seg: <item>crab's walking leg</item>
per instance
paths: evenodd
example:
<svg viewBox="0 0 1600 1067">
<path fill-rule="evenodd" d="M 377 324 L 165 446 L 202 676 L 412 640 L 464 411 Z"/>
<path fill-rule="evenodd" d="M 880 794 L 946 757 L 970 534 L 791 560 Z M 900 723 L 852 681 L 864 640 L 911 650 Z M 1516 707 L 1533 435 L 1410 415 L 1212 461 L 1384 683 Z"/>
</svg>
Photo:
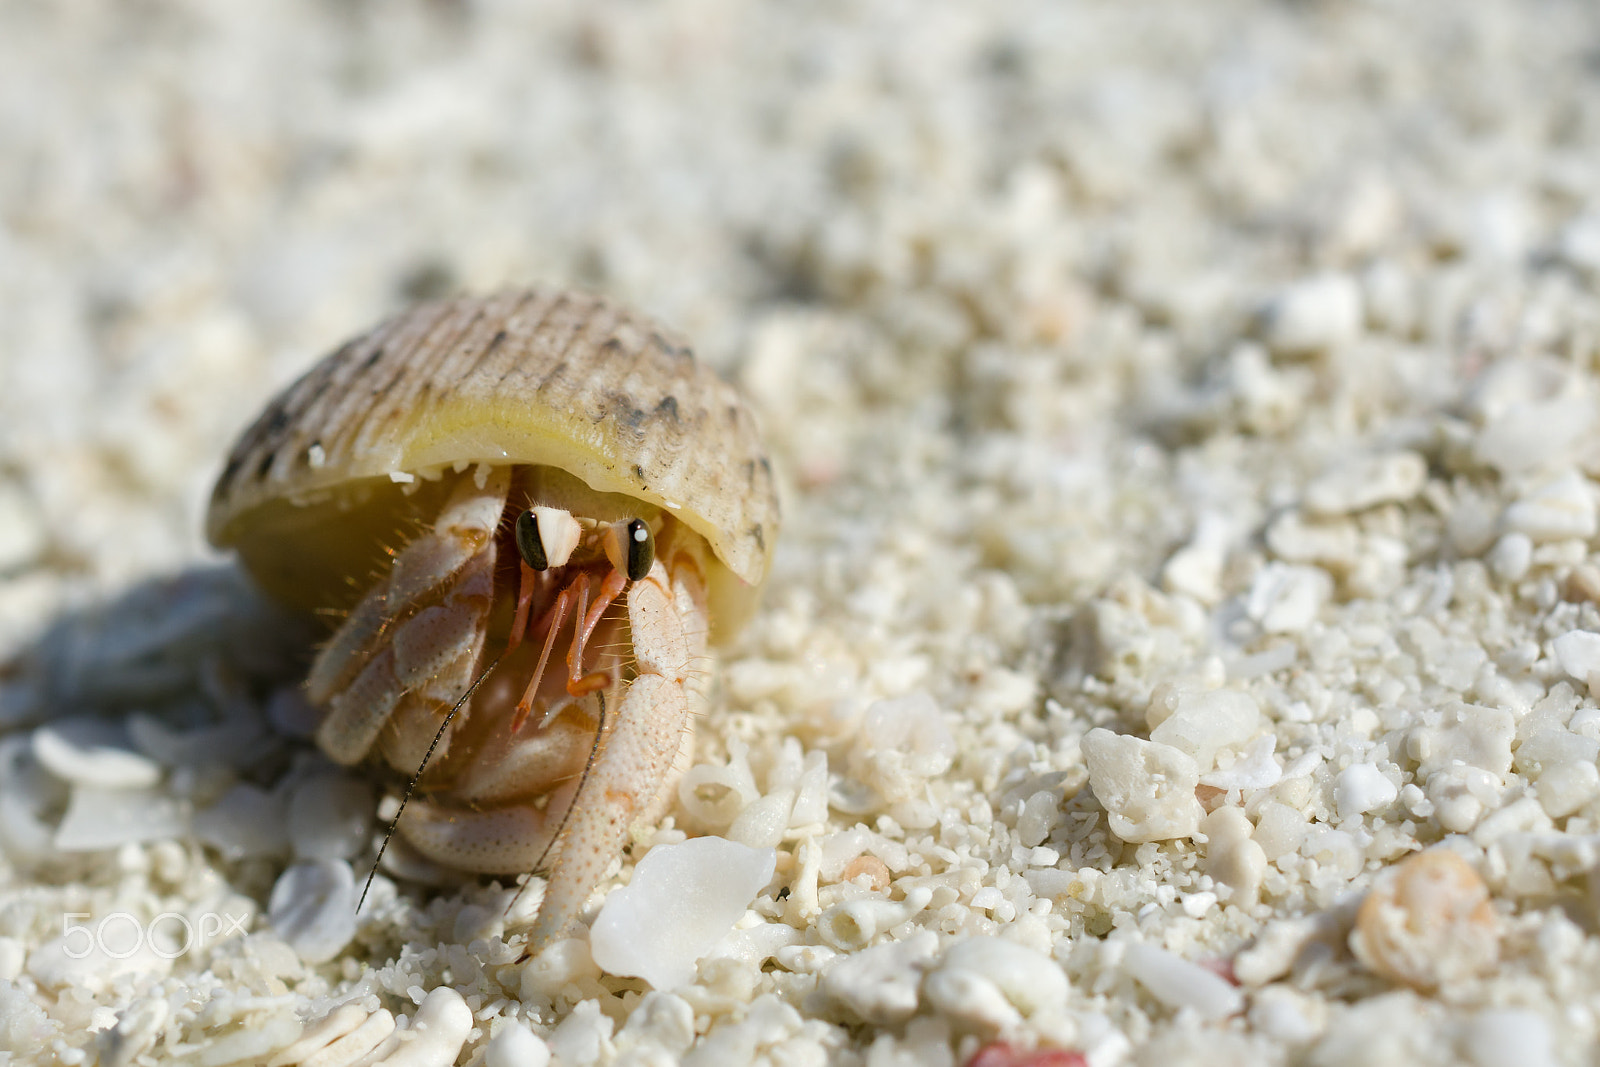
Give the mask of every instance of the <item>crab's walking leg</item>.
<svg viewBox="0 0 1600 1067">
<path fill-rule="evenodd" d="M 617 708 L 609 710 L 592 759 L 548 857 L 549 882 L 525 951 L 530 956 L 561 935 L 580 913 L 587 897 L 621 849 L 633 825 L 654 808 L 690 728 L 691 712 L 687 684 L 695 661 L 703 654 L 706 629 L 704 583 L 695 565 L 684 558 L 673 565 L 671 576 L 659 558 L 646 576 L 628 589 L 627 606 L 637 674 Z"/>
<path fill-rule="evenodd" d="M 433 527 L 398 553 L 388 576 L 365 597 L 319 655 L 307 680 L 310 700 L 327 710 L 316 736 L 322 749 L 337 761 L 351 765 L 365 756 L 392 715 L 406 708 L 413 693 L 431 707 L 451 705 L 470 684 L 471 667 L 481 648 L 493 594 L 494 536 L 509 488 L 508 469 L 489 470 L 481 488 L 473 477 L 465 477 L 450 496 Z"/>
</svg>

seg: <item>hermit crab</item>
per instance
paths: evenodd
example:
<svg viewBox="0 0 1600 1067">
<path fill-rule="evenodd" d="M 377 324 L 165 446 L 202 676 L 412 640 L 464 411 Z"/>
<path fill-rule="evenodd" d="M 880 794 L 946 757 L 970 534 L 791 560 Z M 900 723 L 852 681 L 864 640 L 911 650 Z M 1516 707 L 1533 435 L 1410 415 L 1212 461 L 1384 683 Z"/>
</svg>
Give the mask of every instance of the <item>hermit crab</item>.
<svg viewBox="0 0 1600 1067">
<path fill-rule="evenodd" d="M 548 289 L 418 305 L 343 345 L 276 397 L 236 444 L 213 493 L 206 524 L 213 545 L 233 548 L 264 591 L 292 607 L 331 614 L 341 620 L 311 664 L 306 692 L 321 714 L 316 741 L 342 765 L 370 761 L 402 777 L 425 765 L 397 831 L 419 854 L 445 867 L 491 875 L 546 870 L 549 882 L 527 945 L 534 952 L 567 929 L 632 831 L 658 817 L 692 751 L 692 720 L 703 697 L 707 646 L 729 637 L 751 610 L 778 531 L 774 480 L 751 414 L 733 389 L 654 322 L 599 298 Z"/>
</svg>

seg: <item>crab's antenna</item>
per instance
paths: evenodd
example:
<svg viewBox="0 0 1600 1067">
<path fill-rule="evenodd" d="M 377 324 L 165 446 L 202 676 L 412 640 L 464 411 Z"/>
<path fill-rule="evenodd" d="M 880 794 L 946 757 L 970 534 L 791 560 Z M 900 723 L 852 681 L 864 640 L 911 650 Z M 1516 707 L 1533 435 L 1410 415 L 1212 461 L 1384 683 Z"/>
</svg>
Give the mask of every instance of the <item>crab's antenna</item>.
<svg viewBox="0 0 1600 1067">
<path fill-rule="evenodd" d="M 401 815 L 451 721 L 479 686 L 497 666 L 504 655 L 503 651 L 482 670 L 444 718 L 416 771 L 411 778 L 401 798 L 400 805 L 388 826 L 384 838 L 365 883 L 356 908 L 357 915 L 363 905 L 382 858 L 396 830 Z"/>
</svg>

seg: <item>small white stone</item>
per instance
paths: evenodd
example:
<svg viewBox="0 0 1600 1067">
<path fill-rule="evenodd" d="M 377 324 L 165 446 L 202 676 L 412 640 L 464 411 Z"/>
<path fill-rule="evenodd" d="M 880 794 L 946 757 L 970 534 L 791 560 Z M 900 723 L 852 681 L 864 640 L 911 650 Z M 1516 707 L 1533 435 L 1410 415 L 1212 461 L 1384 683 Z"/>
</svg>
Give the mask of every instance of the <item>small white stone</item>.
<svg viewBox="0 0 1600 1067">
<path fill-rule="evenodd" d="M 932 898 L 932 888 L 919 885 L 907 892 L 903 900 L 897 902 L 871 898 L 849 901 L 826 908 L 817 921 L 818 934 L 833 947 L 846 951 L 852 951 L 866 946 L 880 934 L 892 929 L 927 907 Z"/>
<path fill-rule="evenodd" d="M 1192 836 L 1198 827 L 1203 812 L 1194 794 L 1200 774 L 1193 758 L 1174 747 L 1097 728 L 1087 733 L 1081 745 L 1089 772 L 1091 790 L 1108 812 L 1111 831 L 1123 840 L 1135 843 Z"/>
<path fill-rule="evenodd" d="M 1275 918 L 1266 924 L 1256 935 L 1254 941 L 1234 956 L 1234 973 L 1242 984 L 1252 987 L 1263 986 L 1276 981 L 1289 973 L 1300 954 L 1318 933 L 1317 917 Z"/>
<path fill-rule="evenodd" d="M 439 986 L 429 992 L 412 1019 L 408 1028 L 393 1035 L 394 1050 L 378 1061 L 376 1067 L 450 1067 L 456 1062 L 462 1046 L 474 1025 L 473 1013 L 459 993 L 447 986 Z"/>
<path fill-rule="evenodd" d="M 155 785 L 162 777 L 162 768 L 158 763 L 132 750 L 115 727 L 98 719 L 76 718 L 63 720 L 39 727 L 32 734 L 32 751 L 39 763 L 59 778 L 72 784 L 96 787 L 101 790 L 142 789 Z"/>
<path fill-rule="evenodd" d="M 169 951 L 150 944 L 142 919 L 127 912 L 112 912 L 101 915 L 77 915 L 66 911 L 61 918 L 64 934 L 33 949 L 26 961 L 26 973 L 41 985 L 52 990 L 73 987 L 95 994 L 104 992 L 118 977 L 137 974 L 164 976 L 171 970 L 173 957 Z"/>
<path fill-rule="evenodd" d="M 1359 336 L 1363 320 L 1361 290 L 1352 278 L 1341 274 L 1329 274 L 1300 281 L 1278 294 L 1268 306 L 1265 319 L 1265 341 L 1274 354 L 1296 356 L 1326 351 L 1350 342 Z"/>
<path fill-rule="evenodd" d="M 1203 772 L 1214 765 L 1219 748 L 1240 748 L 1257 736 L 1264 726 L 1259 707 L 1253 696 L 1239 690 L 1216 689 L 1181 693 L 1177 698 L 1175 710 L 1149 733 L 1151 741 L 1174 747 L 1189 755 Z"/>
<path fill-rule="evenodd" d="M 1531 565 L 1533 554 L 1533 542 L 1527 534 L 1520 532 L 1512 532 L 1501 536 L 1489 551 L 1485 560 L 1492 572 L 1502 581 L 1515 582 L 1525 577 Z"/>
<path fill-rule="evenodd" d="M 126 844 L 183 837 L 189 830 L 190 813 L 186 802 L 155 789 L 135 790 L 109 790 L 86 786 L 74 788 L 67 811 L 55 833 L 54 846 L 64 852 L 99 851 Z"/>
<path fill-rule="evenodd" d="M 1359 511 L 1384 503 L 1408 501 L 1418 493 L 1426 482 L 1427 470 L 1426 461 L 1415 452 L 1402 451 L 1382 454 L 1351 457 L 1322 474 L 1308 486 L 1305 495 L 1305 505 L 1310 513 L 1328 516 L 1341 515 Z"/>
<path fill-rule="evenodd" d="M 344 774 L 314 776 L 296 786 L 289 805 L 287 833 L 297 859 L 348 859 L 367 846 L 375 806 L 371 788 L 365 783 Z"/>
<path fill-rule="evenodd" d="M 745 807 L 735 819 L 727 831 L 727 838 L 752 848 L 775 848 L 783 839 L 788 828 L 795 795 L 793 790 L 782 789 L 766 794 Z"/>
<path fill-rule="evenodd" d="M 1256 574 L 1245 602 L 1245 613 L 1269 633 L 1296 633 L 1304 630 L 1314 622 L 1332 591 L 1332 579 L 1321 568 L 1271 562 Z"/>
<path fill-rule="evenodd" d="M 1062 969 L 1054 960 L 1032 949 L 1001 938 L 979 935 L 958 942 L 949 948 L 935 974 L 966 971 L 993 982 L 1025 1017 L 1064 1011 L 1069 992 L 1069 983 Z"/>
<path fill-rule="evenodd" d="M 613 1052 L 611 1040 L 614 1024 L 610 1018 L 601 1012 L 598 998 L 579 1001 L 565 1019 L 557 1026 L 548 1039 L 548 1047 L 556 1062 L 564 1067 L 581 1067 L 610 1061 Z"/>
<path fill-rule="evenodd" d="M 1556 1056 L 1551 1028 L 1542 1016 L 1525 1009 L 1489 1009 L 1479 1013 L 1463 1027 L 1458 1046 L 1465 1059 L 1475 1067 L 1505 1067 L 1514 1063 L 1518 1067 L 1554 1067 L 1562 1061 Z"/>
<path fill-rule="evenodd" d="M 921 975 L 938 949 L 938 936 L 930 930 L 920 930 L 904 940 L 887 942 L 839 958 L 828 967 L 819 986 L 823 995 L 862 1021 L 879 1025 L 897 1025 L 917 1013 Z"/>
<path fill-rule="evenodd" d="M 1501 523 L 1506 531 L 1523 533 L 1536 543 L 1574 538 L 1587 539 L 1595 535 L 1597 528 L 1596 503 L 1593 489 L 1585 478 L 1576 471 L 1569 471 L 1507 507 Z"/>
<path fill-rule="evenodd" d="M 192 831 L 196 838 L 214 847 L 230 858 L 282 855 L 288 848 L 281 798 L 249 783 L 237 783 L 212 805 L 194 816 Z"/>
<path fill-rule="evenodd" d="M 1574 630 L 1561 635 L 1551 642 L 1551 649 L 1563 671 L 1571 677 L 1586 684 L 1589 678 L 1600 671 L 1600 633 L 1582 630 Z"/>
<path fill-rule="evenodd" d="M 1246 791 L 1269 788 L 1277 783 L 1283 776 L 1283 770 L 1275 755 L 1276 737 L 1269 733 L 1251 741 L 1237 759 L 1225 769 L 1214 770 L 1201 776 L 1200 783 L 1227 791 Z"/>
<path fill-rule="evenodd" d="M 1537 780 L 1535 792 L 1540 804 L 1551 818 L 1561 818 L 1572 814 L 1600 794 L 1600 771 L 1593 762 L 1572 760 L 1552 764 L 1544 768 Z"/>
<path fill-rule="evenodd" d="M 1260 989 L 1252 997 L 1248 1016 L 1252 1028 L 1275 1041 L 1288 1045 L 1300 1045 L 1310 1041 L 1319 1035 L 1323 1028 L 1313 1016 L 1314 1006 L 1304 993 L 1279 985 Z"/>
<path fill-rule="evenodd" d="M 1017 820 L 1017 835 L 1020 842 L 1026 847 L 1032 848 L 1043 843 L 1059 823 L 1061 808 L 1061 798 L 1053 790 L 1041 790 L 1031 795 L 1025 802 Z"/>
<path fill-rule="evenodd" d="M 1424 790 L 1428 801 L 1434 806 L 1434 817 L 1445 830 L 1454 833 L 1463 833 L 1473 829 L 1486 810 L 1499 804 L 1502 785 L 1501 777 L 1481 768 L 1464 765 L 1443 766 L 1427 776 Z"/>
<path fill-rule="evenodd" d="M 1335 805 L 1341 817 L 1350 817 L 1383 808 L 1394 802 L 1398 795 L 1398 787 L 1392 782 L 1373 764 L 1361 763 L 1351 765 L 1340 772 L 1335 781 L 1334 790 Z"/>
<path fill-rule="evenodd" d="M 268 1067 L 289 1067 L 296 1064 L 315 1064 L 319 1067 L 354 1064 L 367 1057 L 389 1040 L 396 1030 L 396 1019 L 386 1008 L 369 1013 L 356 1004 L 346 1003 L 309 1029 L 294 1043 L 281 1051 L 268 1063 Z"/>
<path fill-rule="evenodd" d="M 287 868 L 275 884 L 269 900 L 269 924 L 306 962 L 319 963 L 332 959 L 354 936 L 356 925 L 355 907 L 357 898 L 353 874 L 349 865 L 340 859 L 296 863 Z"/>
<path fill-rule="evenodd" d="M 1242 992 L 1214 972 L 1183 959 L 1154 945 L 1142 942 L 1128 945 L 1123 960 L 1124 968 L 1158 1000 L 1173 1010 L 1191 1009 L 1203 1020 L 1220 1020 L 1240 1011 L 1244 1003 Z"/>
<path fill-rule="evenodd" d="M 332 1045 L 369 1022 L 372 1014 L 358 1004 L 347 1002 L 339 1006 L 306 1028 L 295 1042 L 277 1053 L 265 1067 L 289 1067 Z M 393 1029 L 393 1018 L 390 1014 L 389 1025 Z"/>
<path fill-rule="evenodd" d="M 1425 777 L 1440 769 L 1462 764 L 1483 769 L 1502 779 L 1510 769 L 1512 761 L 1511 745 L 1515 737 L 1515 719 L 1509 711 L 1453 701 L 1438 710 L 1431 725 L 1413 728 L 1407 739 L 1407 753 L 1420 764 L 1420 773 Z"/>
<path fill-rule="evenodd" d="M 590 940 L 594 961 L 611 974 L 644 978 L 656 989 L 669 990 L 693 981 L 697 963 L 730 931 L 759 891 L 772 879 L 777 856 L 772 848 L 756 849 L 718 837 L 704 837 L 652 848 L 638 864 L 628 885 L 611 893 L 593 924 Z"/>
</svg>

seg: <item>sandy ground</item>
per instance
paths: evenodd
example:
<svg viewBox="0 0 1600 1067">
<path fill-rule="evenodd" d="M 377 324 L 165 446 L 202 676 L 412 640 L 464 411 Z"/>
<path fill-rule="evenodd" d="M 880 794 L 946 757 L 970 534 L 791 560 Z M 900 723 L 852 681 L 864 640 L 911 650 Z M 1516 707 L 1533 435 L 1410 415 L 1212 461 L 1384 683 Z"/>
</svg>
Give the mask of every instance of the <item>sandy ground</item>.
<svg viewBox="0 0 1600 1067">
<path fill-rule="evenodd" d="M 291 1063 L 352 1029 L 320 1062 L 355 1064 L 399 1022 L 398 1063 L 966 1064 L 1055 1064 L 1025 1050 L 1072 1049 L 1092 1063 L 1571 1064 L 1590 1062 L 1600 1030 L 1600 709 L 1600 562 L 1595 559 L 1600 387 L 1600 17 L 1585 3 L 848 4 L 403 2 L 48 4 L 0 4 L 0 902 L 0 1060 L 26 1064 Z M 369 866 L 380 796 L 315 753 L 297 692 L 309 631 L 260 601 L 200 532 L 206 498 L 234 434 L 316 355 L 416 298 L 536 282 L 598 290 L 668 321 L 752 398 L 782 482 L 786 520 L 761 614 L 722 660 L 690 788 L 601 888 L 629 882 L 639 859 L 691 836 L 775 837 L 774 875 L 688 983 L 669 990 L 600 971 L 582 937 L 524 967 L 511 889 L 492 883 L 432 889 L 389 873 L 356 923 L 346 884 Z M 143 935 L 131 950 L 108 943 L 111 917 Z"/>
</svg>

